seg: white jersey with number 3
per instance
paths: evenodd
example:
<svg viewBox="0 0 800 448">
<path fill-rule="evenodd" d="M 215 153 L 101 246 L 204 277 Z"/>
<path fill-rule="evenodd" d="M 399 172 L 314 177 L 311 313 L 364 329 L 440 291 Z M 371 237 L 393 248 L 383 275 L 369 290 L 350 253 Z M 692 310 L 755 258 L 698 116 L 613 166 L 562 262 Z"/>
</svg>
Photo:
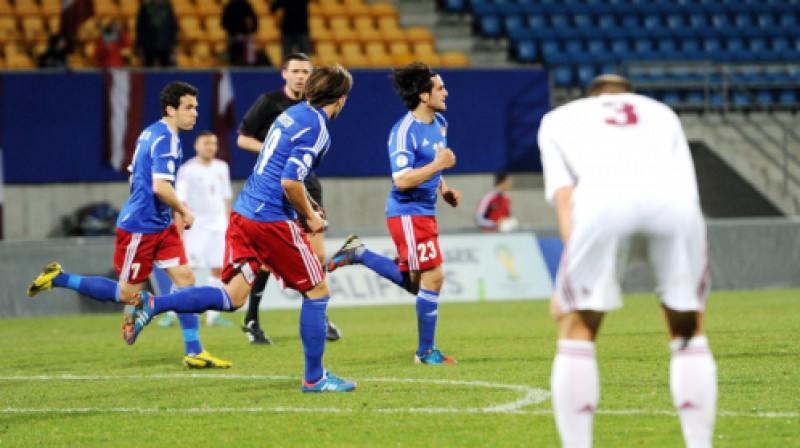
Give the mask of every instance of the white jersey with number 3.
<svg viewBox="0 0 800 448">
<path fill-rule="evenodd" d="M 545 177 L 545 190 L 547 201 L 553 201 L 556 190 L 566 186 L 575 186 L 575 195 L 610 196 L 623 200 L 629 195 L 644 195 L 649 196 L 665 194 L 675 199 L 698 199 L 697 187 L 692 159 L 679 119 L 673 111 L 663 104 L 641 95 L 626 93 L 622 94 L 608 94 L 576 100 L 553 110 L 544 117 L 540 128 L 539 141 Z"/>
<path fill-rule="evenodd" d="M 688 311 L 703 309 L 709 286 L 709 271 L 706 237 L 692 158 L 678 118 L 668 106 L 639 95 L 626 93 L 602 95 L 574 101 L 547 114 L 540 127 L 539 140 L 544 170 L 546 199 L 553 203 L 557 190 L 566 187 L 575 187 L 570 204 L 572 228 L 565 246 L 556 280 L 556 291 L 561 309 L 565 311 L 584 310 L 609 311 L 622 305 L 616 265 L 618 251 L 633 234 L 641 234 L 648 240 L 649 257 L 655 274 L 660 301 L 671 310 Z"/>
</svg>

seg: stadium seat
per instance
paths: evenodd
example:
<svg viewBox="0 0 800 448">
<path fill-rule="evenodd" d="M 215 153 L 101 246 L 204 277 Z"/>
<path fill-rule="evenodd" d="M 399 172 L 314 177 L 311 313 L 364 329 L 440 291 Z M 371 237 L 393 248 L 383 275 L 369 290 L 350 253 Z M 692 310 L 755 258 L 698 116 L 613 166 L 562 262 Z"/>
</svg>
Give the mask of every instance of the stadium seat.
<svg viewBox="0 0 800 448">
<path fill-rule="evenodd" d="M 20 37 L 20 33 L 19 31 L 16 17 L 12 16 L 0 16 L 0 44 L 7 42 L 17 41 Z"/>
<path fill-rule="evenodd" d="M 222 6 L 214 0 L 204 0 L 198 2 L 196 11 L 198 15 L 205 17 L 214 17 L 218 20 L 221 15 L 222 11 Z"/>
<path fill-rule="evenodd" d="M 397 10 L 392 3 L 384 2 L 377 2 L 371 4 L 370 9 L 370 13 L 374 19 L 378 20 L 384 17 L 389 17 L 393 18 L 397 20 L 399 15 Z"/>
<path fill-rule="evenodd" d="M 597 25 L 601 30 L 616 29 L 617 25 L 615 16 L 607 14 L 597 16 Z"/>
<path fill-rule="evenodd" d="M 196 42 L 205 38 L 204 31 L 201 26 L 200 20 L 195 16 L 190 16 L 183 16 L 178 19 L 179 27 L 179 40 L 186 42 Z"/>
<path fill-rule="evenodd" d="M 40 8 L 37 2 L 33 0 L 15 0 L 13 3 L 13 10 L 15 15 L 19 18 L 33 16 L 40 16 L 41 12 Z M 97 11 L 97 5 L 95 5 L 95 11 Z M 95 0 L 96 4 L 100 0 Z M 116 7 L 115 3 L 114 5 L 115 9 Z M 112 1 L 110 0 L 104 0 L 107 1 Z"/>
<path fill-rule="evenodd" d="M 552 71 L 553 81 L 556 86 L 562 87 L 566 86 L 570 86 L 574 84 L 573 77 L 572 66 L 556 66 Z"/>
<path fill-rule="evenodd" d="M 779 91 L 778 96 L 778 103 L 782 106 L 797 107 L 798 99 L 797 93 L 795 90 L 785 89 Z"/>
<path fill-rule="evenodd" d="M 440 53 L 440 62 L 441 66 L 451 68 L 457 68 L 468 67 L 470 64 L 469 60 L 467 56 L 461 52 L 455 51 Z"/>
<path fill-rule="evenodd" d="M 227 34 L 221 25 L 221 18 L 218 16 L 209 15 L 203 19 L 203 23 L 205 30 L 205 40 L 211 43 L 223 42 L 227 41 Z"/>
<path fill-rule="evenodd" d="M 516 59 L 520 62 L 524 63 L 528 63 L 535 62 L 538 57 L 536 50 L 536 43 L 531 39 L 523 39 L 516 42 Z"/>
<path fill-rule="evenodd" d="M 263 16 L 259 18 L 259 25 L 255 35 L 256 42 L 260 45 L 275 42 L 279 42 L 281 37 L 280 30 L 273 17 L 271 16 Z"/>
<path fill-rule="evenodd" d="M 762 106 L 769 107 L 773 105 L 775 101 L 774 102 L 773 92 L 770 90 L 758 90 L 755 95 L 755 102 Z"/>
<path fill-rule="evenodd" d="M 444 5 L 444 11 L 451 13 L 462 13 L 467 11 L 467 0 L 445 0 Z"/>
<path fill-rule="evenodd" d="M 57 16 L 61 14 L 61 0 L 40 0 L 41 10 L 41 14 L 46 18 Z M 0 9 L 0 15 L 2 12 Z M 54 29 L 50 31 L 55 31 Z"/>
</svg>

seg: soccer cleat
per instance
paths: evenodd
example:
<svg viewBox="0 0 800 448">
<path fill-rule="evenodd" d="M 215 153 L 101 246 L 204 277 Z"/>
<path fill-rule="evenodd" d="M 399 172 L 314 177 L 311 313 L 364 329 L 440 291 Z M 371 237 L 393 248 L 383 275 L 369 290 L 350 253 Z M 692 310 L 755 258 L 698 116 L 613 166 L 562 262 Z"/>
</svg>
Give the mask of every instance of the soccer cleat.
<svg viewBox="0 0 800 448">
<path fill-rule="evenodd" d="M 321 379 L 314 383 L 310 384 L 303 380 L 301 388 L 303 393 L 332 392 L 350 392 L 357 388 L 357 383 L 355 382 L 339 378 L 331 373 L 326 371 Z"/>
<path fill-rule="evenodd" d="M 151 321 L 154 315 L 152 310 L 154 296 L 150 292 L 142 291 L 135 296 L 135 305 L 125 317 L 122 327 L 123 332 L 122 336 L 128 345 L 133 345 L 142 329 Z"/>
<path fill-rule="evenodd" d="M 252 344 L 259 345 L 272 345 L 273 343 L 264 332 L 256 321 L 245 321 L 241 327 L 242 331 L 245 332 L 248 338 Z"/>
<path fill-rule="evenodd" d="M 185 356 L 183 362 L 184 368 L 193 369 L 220 368 L 229 368 L 233 365 L 230 361 L 223 360 L 213 356 L 209 352 L 204 350 L 200 353 L 195 355 L 189 355 Z"/>
<path fill-rule="evenodd" d="M 341 330 L 337 327 L 330 321 L 326 318 L 327 328 L 326 337 L 327 341 L 335 341 L 341 339 Z"/>
<path fill-rule="evenodd" d="M 433 365 L 450 364 L 457 364 L 457 360 L 449 356 L 442 353 L 439 349 L 433 346 L 428 349 L 425 355 L 421 356 L 415 353 L 414 359 L 415 363 L 420 364 L 429 364 Z"/>
<path fill-rule="evenodd" d="M 63 272 L 61 265 L 57 262 L 54 261 L 49 263 L 44 267 L 42 272 L 30 283 L 27 290 L 27 296 L 32 297 L 40 292 L 52 289 L 52 279 Z"/>
<path fill-rule="evenodd" d="M 330 259 L 326 265 L 327 272 L 331 272 L 340 267 L 352 264 L 358 264 L 358 262 L 354 261 L 356 255 L 355 253 L 358 248 L 364 246 L 364 244 L 356 234 L 350 234 L 343 245 Z"/>
<path fill-rule="evenodd" d="M 176 316 L 171 312 L 169 313 L 165 313 L 158 322 L 158 326 L 162 328 L 168 328 L 174 325 L 176 320 Z"/>
<path fill-rule="evenodd" d="M 234 325 L 233 322 L 230 321 L 218 315 L 213 319 L 209 321 L 207 320 L 205 325 L 209 326 L 230 327 Z"/>
</svg>

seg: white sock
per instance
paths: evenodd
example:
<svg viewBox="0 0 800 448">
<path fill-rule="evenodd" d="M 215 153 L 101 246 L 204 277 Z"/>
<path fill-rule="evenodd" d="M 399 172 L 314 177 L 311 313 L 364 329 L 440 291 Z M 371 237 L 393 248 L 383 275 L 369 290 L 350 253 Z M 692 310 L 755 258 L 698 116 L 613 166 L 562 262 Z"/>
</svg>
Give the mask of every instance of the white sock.
<svg viewBox="0 0 800 448">
<path fill-rule="evenodd" d="M 589 341 L 568 340 L 562 339 L 558 341 L 557 353 L 554 360 L 551 379 L 552 400 L 557 428 L 564 448 L 579 448 L 592 447 L 592 436 L 593 416 L 599 400 L 600 385 L 594 343 Z"/>
<path fill-rule="evenodd" d="M 687 448 L 711 448 L 715 421 L 717 394 L 717 379 L 715 362 L 709 347 L 706 336 L 698 336 L 690 339 L 686 347 L 682 347 L 683 339 L 676 339 L 669 342 L 672 353 L 670 369 L 670 385 L 673 401 L 679 415 L 685 442 Z"/>
<path fill-rule="evenodd" d="M 207 326 L 212 326 L 217 318 L 220 314 L 220 312 L 216 310 L 207 310 L 205 313 Z M 207 286 L 218 287 L 222 287 L 223 283 L 221 281 L 219 277 L 209 276 L 206 282 Z"/>
</svg>

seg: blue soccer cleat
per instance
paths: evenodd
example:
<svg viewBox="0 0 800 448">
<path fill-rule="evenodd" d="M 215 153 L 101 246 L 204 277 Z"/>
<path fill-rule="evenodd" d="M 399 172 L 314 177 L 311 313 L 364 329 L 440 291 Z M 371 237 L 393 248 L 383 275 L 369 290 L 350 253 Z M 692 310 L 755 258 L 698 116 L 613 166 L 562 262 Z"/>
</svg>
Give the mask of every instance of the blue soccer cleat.
<svg viewBox="0 0 800 448">
<path fill-rule="evenodd" d="M 360 262 L 355 260 L 357 249 L 364 247 L 364 244 L 356 234 L 350 234 L 343 245 L 331 258 L 326 265 L 327 272 L 332 272 L 339 267 L 340 267 L 352 264 L 359 264 Z"/>
<path fill-rule="evenodd" d="M 428 351 L 422 356 L 415 353 L 414 361 L 418 364 L 428 364 L 432 365 L 451 364 L 457 364 L 457 360 L 443 353 L 437 348 L 433 346 L 428 349 Z"/>
<path fill-rule="evenodd" d="M 357 388 L 357 383 L 349 380 L 341 379 L 331 373 L 326 371 L 321 379 L 314 383 L 310 384 L 303 380 L 301 389 L 303 393 L 334 392 L 350 392 Z"/>
<path fill-rule="evenodd" d="M 153 300 L 154 296 L 149 292 L 143 291 L 137 294 L 136 301 L 138 302 L 132 307 L 130 311 L 125 317 L 122 327 L 122 336 L 128 345 L 133 345 L 142 329 L 151 322 L 154 316 L 153 309 Z"/>
</svg>

